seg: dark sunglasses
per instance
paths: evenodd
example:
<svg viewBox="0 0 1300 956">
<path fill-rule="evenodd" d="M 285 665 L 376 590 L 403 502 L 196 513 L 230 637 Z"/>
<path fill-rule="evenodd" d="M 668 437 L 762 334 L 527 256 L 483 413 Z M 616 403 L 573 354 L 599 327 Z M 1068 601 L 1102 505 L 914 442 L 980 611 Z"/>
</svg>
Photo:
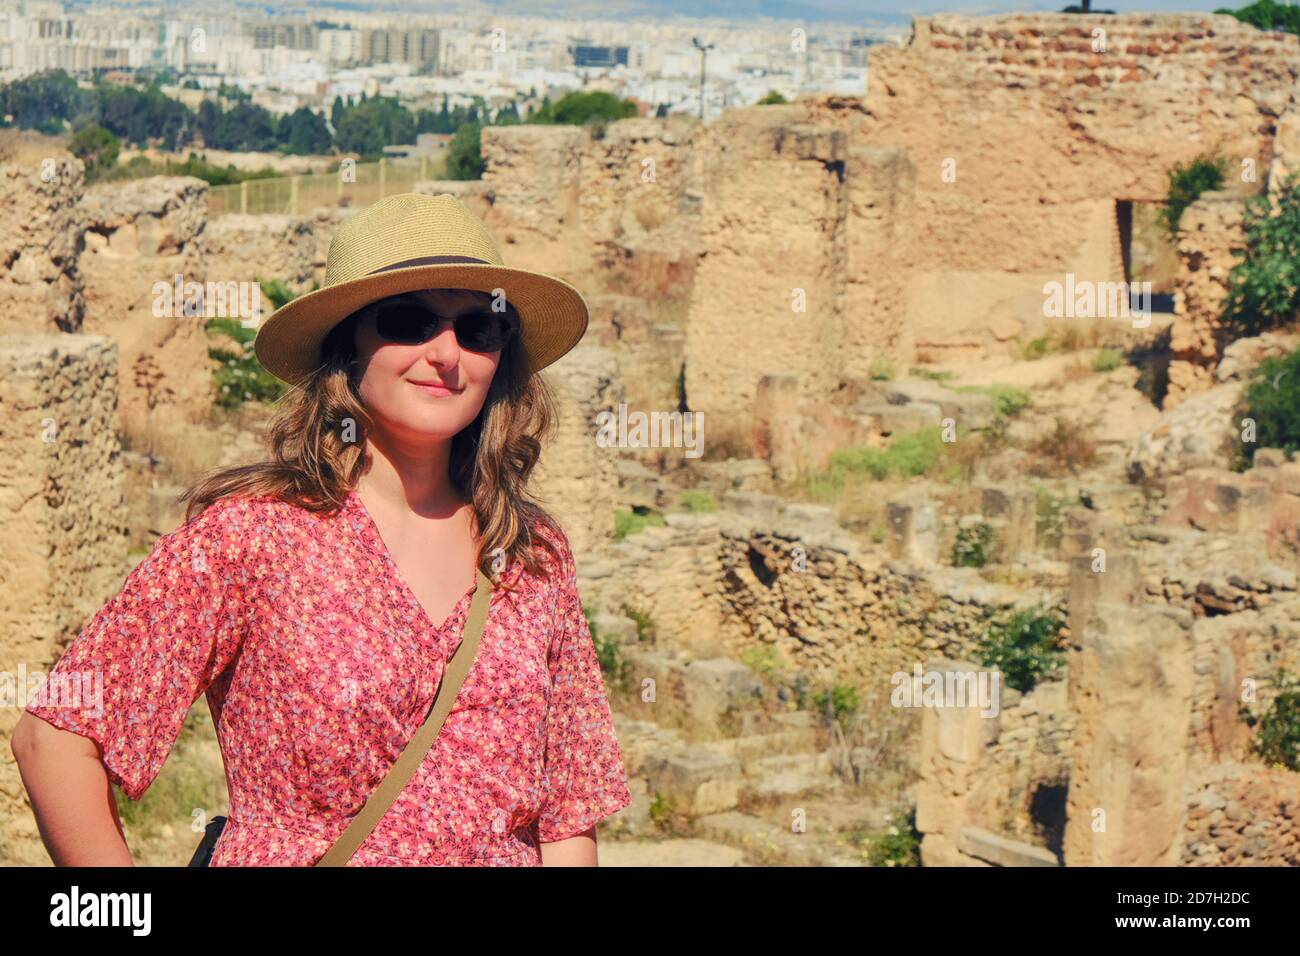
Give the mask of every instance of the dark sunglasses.
<svg viewBox="0 0 1300 956">
<path fill-rule="evenodd" d="M 372 304 L 363 311 L 374 315 L 376 333 L 387 342 L 406 344 L 420 344 L 432 338 L 444 319 L 419 299 L 397 297 Z M 496 312 L 487 307 L 458 316 L 452 320 L 455 337 L 461 348 L 476 352 L 493 352 L 502 349 L 518 331 L 519 323 L 514 311 Z"/>
</svg>

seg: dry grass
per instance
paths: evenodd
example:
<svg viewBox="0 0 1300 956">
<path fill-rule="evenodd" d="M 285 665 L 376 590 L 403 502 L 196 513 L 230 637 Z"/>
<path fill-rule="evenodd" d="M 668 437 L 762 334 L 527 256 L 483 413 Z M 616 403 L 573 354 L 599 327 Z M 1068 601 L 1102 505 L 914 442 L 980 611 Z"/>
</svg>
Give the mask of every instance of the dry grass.
<svg viewBox="0 0 1300 956">
<path fill-rule="evenodd" d="M 1026 469 L 1029 474 L 1040 477 L 1061 477 L 1078 474 L 1080 470 L 1097 463 L 1097 444 L 1086 425 L 1057 416 L 1053 428 L 1026 444 L 1025 449 L 1033 458 Z"/>
</svg>

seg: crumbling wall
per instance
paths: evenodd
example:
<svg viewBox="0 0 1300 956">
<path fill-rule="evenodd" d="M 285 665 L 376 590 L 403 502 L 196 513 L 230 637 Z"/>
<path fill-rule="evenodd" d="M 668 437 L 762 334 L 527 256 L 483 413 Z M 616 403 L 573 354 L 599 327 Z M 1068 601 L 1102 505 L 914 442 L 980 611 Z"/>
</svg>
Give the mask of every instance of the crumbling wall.
<svg viewBox="0 0 1300 956">
<path fill-rule="evenodd" d="M 1230 338 L 1230 331 L 1222 320 L 1228 293 L 1228 276 L 1244 250 L 1244 201 L 1238 196 L 1222 192 L 1204 193 L 1183 211 L 1180 221 L 1180 233 L 1177 247 L 1179 264 L 1174 321 L 1171 330 L 1170 347 L 1169 388 L 1162 407 L 1169 410 L 1181 403 L 1190 392 L 1206 390 L 1214 386 L 1213 373 Z"/>
<path fill-rule="evenodd" d="M 5 226 L 0 239 L 0 333 L 61 331 L 80 332 L 85 312 L 82 280 L 78 263 L 85 228 L 77 201 L 84 189 L 84 165 L 60 146 L 10 137 L 0 142 L 0 208 L 5 209 Z"/>
<path fill-rule="evenodd" d="M 178 303 L 173 291 L 179 283 L 206 282 L 206 261 L 202 238 L 205 226 L 207 183 L 192 177 L 153 177 L 121 183 L 107 183 L 89 189 L 78 203 L 85 229 L 85 245 L 78 264 L 84 277 L 87 308 L 85 331 L 109 336 L 119 345 L 119 426 L 133 448 L 151 448 L 155 436 L 181 423 L 200 420 L 212 406 L 212 389 L 204 315 L 182 315 L 185 294 Z M 155 286 L 160 283 L 169 290 L 161 297 Z"/>
<path fill-rule="evenodd" d="M 0 672 L 8 676 L 3 690 L 14 697 L 0 712 L 0 738 L 8 740 L 27 698 L 66 645 L 124 579 L 128 570 L 122 466 L 116 428 L 117 347 L 106 337 L 57 333 L 0 335 L 0 436 L 7 453 L 0 462 L 0 531 L 7 545 L 0 555 L 0 572 L 6 599 L 0 602 Z M 46 860 L 10 749 L 0 747 L 0 853 L 6 864 L 38 864 Z"/>
<path fill-rule="evenodd" d="M 910 292 L 908 315 L 920 351 L 977 350 L 1035 333 L 1043 323 L 1044 282 L 1075 279 L 1107 282 L 1124 280 L 1115 213 L 1116 200 L 1164 200 L 1170 167 L 1214 147 L 1233 159 L 1253 158 L 1258 170 L 1270 166 L 1274 123 L 1286 106 L 1300 69 L 1300 37 L 1260 31 L 1227 15 L 1125 14 L 1089 19 L 1063 14 L 1020 14 L 977 18 L 948 16 L 916 17 L 907 46 L 871 48 L 867 99 L 871 142 L 905 148 L 916 169 L 916 248 L 925 252 Z"/>
</svg>

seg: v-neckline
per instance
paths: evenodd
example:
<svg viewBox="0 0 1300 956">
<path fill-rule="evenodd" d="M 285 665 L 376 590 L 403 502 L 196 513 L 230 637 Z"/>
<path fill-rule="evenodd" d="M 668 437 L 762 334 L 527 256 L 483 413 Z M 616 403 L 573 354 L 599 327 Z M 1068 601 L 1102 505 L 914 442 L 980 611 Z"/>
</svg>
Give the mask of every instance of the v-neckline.
<svg viewBox="0 0 1300 956">
<path fill-rule="evenodd" d="M 347 499 L 365 525 L 370 535 L 372 548 L 382 559 L 389 570 L 392 579 L 404 594 L 409 605 L 415 609 L 426 627 L 435 635 L 441 635 L 456 617 L 462 604 L 478 588 L 478 572 L 477 561 L 472 564 L 473 583 L 459 598 L 441 623 L 435 626 L 429 613 L 403 575 L 384 540 L 376 522 L 356 490 L 352 489 L 348 493 Z"/>
</svg>

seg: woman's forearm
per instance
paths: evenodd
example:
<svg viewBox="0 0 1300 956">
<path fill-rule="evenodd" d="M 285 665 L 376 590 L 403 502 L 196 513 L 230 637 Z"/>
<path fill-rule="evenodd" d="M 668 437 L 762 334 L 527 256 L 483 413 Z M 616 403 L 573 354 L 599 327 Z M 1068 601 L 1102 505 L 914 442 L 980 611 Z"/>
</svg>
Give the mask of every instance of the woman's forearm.
<svg viewBox="0 0 1300 956">
<path fill-rule="evenodd" d="M 596 831 L 594 826 L 582 833 L 563 840 L 540 844 L 542 862 L 543 866 L 597 866 Z"/>
<path fill-rule="evenodd" d="M 30 800 L 42 840 L 56 866 L 134 866 L 122 831 L 111 786 L 95 741 L 59 728 L 25 712 L 11 737 L 11 747 Z"/>
</svg>

